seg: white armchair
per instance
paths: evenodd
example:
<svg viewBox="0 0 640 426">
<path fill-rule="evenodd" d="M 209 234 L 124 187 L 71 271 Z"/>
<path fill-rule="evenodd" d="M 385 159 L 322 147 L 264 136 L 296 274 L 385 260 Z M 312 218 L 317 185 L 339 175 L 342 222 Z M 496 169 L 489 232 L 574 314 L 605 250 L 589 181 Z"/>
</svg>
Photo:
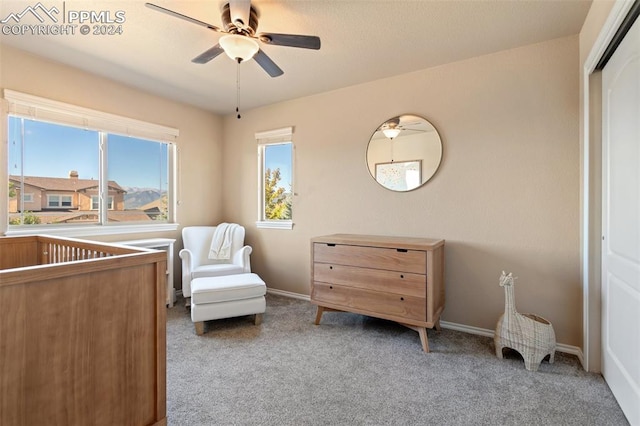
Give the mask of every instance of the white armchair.
<svg viewBox="0 0 640 426">
<path fill-rule="evenodd" d="M 191 281 L 196 278 L 221 276 L 247 273 L 251 273 L 250 262 L 250 255 L 253 248 L 244 245 L 245 229 L 241 226 L 237 226 L 232 236 L 231 253 L 229 260 L 216 260 L 208 258 L 209 251 L 216 226 L 192 226 L 183 228 L 182 233 L 184 247 L 179 253 L 182 263 L 182 291 L 185 298 L 191 298 Z"/>
</svg>

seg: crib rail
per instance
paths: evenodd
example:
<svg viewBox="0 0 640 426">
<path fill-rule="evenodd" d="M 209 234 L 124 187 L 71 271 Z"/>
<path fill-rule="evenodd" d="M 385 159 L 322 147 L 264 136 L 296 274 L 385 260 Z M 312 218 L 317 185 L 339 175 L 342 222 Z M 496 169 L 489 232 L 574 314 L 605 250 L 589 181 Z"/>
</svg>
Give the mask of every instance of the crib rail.
<svg viewBox="0 0 640 426">
<path fill-rule="evenodd" d="M 74 239 L 38 235 L 34 236 L 12 237 L 0 237 L 0 270 L 28 267 L 38 265 L 45 265 L 63 263 L 108 257 L 139 252 L 140 250 L 111 244 L 97 243 Z"/>
</svg>

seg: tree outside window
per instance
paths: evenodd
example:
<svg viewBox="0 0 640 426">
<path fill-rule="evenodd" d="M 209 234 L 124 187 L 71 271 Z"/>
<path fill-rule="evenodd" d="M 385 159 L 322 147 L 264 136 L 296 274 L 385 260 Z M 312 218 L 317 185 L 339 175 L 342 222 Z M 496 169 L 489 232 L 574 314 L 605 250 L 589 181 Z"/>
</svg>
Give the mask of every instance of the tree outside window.
<svg viewBox="0 0 640 426">
<path fill-rule="evenodd" d="M 291 192 L 287 192 L 283 186 L 280 186 L 281 176 L 281 172 L 279 168 L 274 170 L 267 169 L 265 173 L 265 218 L 269 220 L 291 220 Z"/>
</svg>

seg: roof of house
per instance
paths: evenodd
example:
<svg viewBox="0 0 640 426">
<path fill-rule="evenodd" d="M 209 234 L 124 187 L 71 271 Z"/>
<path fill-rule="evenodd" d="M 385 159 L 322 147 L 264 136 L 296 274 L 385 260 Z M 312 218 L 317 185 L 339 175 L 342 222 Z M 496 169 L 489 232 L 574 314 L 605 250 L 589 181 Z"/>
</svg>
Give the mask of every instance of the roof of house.
<svg viewBox="0 0 640 426">
<path fill-rule="evenodd" d="M 23 178 L 24 184 L 36 187 L 44 190 L 53 191 L 62 191 L 73 192 L 86 190 L 92 188 L 97 188 L 98 184 L 98 180 L 90 179 L 68 178 L 33 176 L 20 176 L 10 175 L 8 180 L 20 183 Z M 108 186 L 109 188 L 117 191 L 127 193 L 116 181 L 108 181 Z"/>
<path fill-rule="evenodd" d="M 166 207 L 167 199 L 166 195 L 155 200 L 140 207 L 138 209 L 147 212 L 155 209 L 155 211 L 162 211 L 164 207 L 165 209 Z"/>
</svg>

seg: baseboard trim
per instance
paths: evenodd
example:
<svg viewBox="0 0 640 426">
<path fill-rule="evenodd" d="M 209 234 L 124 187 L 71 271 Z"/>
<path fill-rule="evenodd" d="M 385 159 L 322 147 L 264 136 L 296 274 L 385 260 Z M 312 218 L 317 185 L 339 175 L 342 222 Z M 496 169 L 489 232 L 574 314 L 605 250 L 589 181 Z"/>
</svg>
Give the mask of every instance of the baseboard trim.
<svg viewBox="0 0 640 426">
<path fill-rule="evenodd" d="M 454 323 L 446 321 L 441 321 L 442 328 L 454 330 L 487 337 L 494 337 L 494 330 L 486 329 L 467 325 Z M 581 348 L 575 346 L 559 343 L 556 344 L 556 351 L 574 355 L 578 358 L 584 367 L 583 354 Z"/>
<path fill-rule="evenodd" d="M 310 296 L 308 295 L 301 294 L 282 290 L 276 289 L 267 288 L 267 293 L 297 299 L 301 300 L 310 301 Z"/>
<path fill-rule="evenodd" d="M 466 325 L 444 321 L 440 321 L 442 328 L 469 333 L 470 334 L 478 335 L 488 337 L 494 337 L 494 331 L 492 330 Z"/>
<path fill-rule="evenodd" d="M 461 324 L 445 321 L 440 321 L 442 328 L 488 337 L 494 338 L 494 330 L 487 329 Z M 556 350 L 559 352 L 575 355 L 583 366 L 584 367 L 583 353 L 580 347 L 559 343 L 556 346 Z M 310 301 L 310 297 L 311 296 L 277 289 L 267 289 L 267 293 L 301 300 Z"/>
</svg>

